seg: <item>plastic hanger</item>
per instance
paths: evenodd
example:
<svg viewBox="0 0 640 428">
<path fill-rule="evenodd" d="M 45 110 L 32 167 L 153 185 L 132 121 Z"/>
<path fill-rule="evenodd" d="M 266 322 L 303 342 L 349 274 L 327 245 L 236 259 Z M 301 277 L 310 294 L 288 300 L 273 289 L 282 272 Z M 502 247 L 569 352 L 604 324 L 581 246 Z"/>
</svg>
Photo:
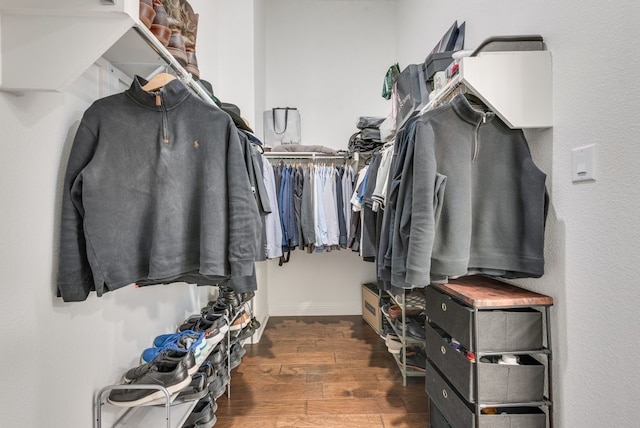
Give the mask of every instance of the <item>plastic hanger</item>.
<svg viewBox="0 0 640 428">
<path fill-rule="evenodd" d="M 156 75 L 141 88 L 148 92 L 154 91 L 161 88 L 170 82 L 176 79 L 176 76 L 168 73 L 163 72 Z"/>
</svg>

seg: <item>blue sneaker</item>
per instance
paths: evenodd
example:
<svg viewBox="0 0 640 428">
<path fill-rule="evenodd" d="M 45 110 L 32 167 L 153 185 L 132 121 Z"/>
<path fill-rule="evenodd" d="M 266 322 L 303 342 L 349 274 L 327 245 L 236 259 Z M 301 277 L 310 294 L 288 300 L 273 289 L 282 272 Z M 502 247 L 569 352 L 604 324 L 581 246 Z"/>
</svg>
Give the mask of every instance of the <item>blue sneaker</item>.
<svg viewBox="0 0 640 428">
<path fill-rule="evenodd" d="M 153 342 L 153 347 L 161 348 L 166 346 L 171 343 L 175 343 L 180 340 L 181 336 L 190 335 L 201 336 L 203 332 L 199 332 L 192 330 L 185 330 L 177 333 L 173 333 L 163 334 L 156 337 Z M 204 345 L 203 341 L 198 340 L 196 346 L 203 349 Z"/>
<path fill-rule="evenodd" d="M 154 345 L 159 345 L 152 348 L 145 349 L 142 354 L 141 359 L 141 363 L 147 363 L 151 361 L 164 351 L 169 350 L 192 350 L 197 361 L 202 351 L 207 345 L 204 333 L 200 333 L 193 331 L 187 330 L 182 332 L 174 334 L 167 334 L 159 336 L 154 339 Z"/>
</svg>

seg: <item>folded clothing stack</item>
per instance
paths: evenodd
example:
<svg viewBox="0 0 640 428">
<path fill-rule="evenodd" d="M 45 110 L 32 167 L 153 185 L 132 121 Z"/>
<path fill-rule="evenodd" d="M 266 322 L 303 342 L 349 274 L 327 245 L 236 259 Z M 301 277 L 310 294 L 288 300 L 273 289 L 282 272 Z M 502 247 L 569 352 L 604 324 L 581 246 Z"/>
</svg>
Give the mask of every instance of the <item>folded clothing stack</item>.
<svg viewBox="0 0 640 428">
<path fill-rule="evenodd" d="M 380 126 L 385 119 L 386 118 L 380 117 L 363 116 L 358 119 L 357 127 L 359 131 L 350 136 L 348 149 L 350 153 L 357 152 L 368 152 L 372 151 L 383 144 L 380 133 Z"/>
</svg>

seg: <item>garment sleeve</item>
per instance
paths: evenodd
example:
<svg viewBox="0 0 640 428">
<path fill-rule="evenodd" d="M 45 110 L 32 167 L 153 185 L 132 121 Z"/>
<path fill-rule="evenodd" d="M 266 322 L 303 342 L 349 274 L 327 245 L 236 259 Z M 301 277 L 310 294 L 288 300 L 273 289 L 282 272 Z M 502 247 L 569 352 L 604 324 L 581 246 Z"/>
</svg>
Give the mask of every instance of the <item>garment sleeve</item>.
<svg viewBox="0 0 640 428">
<path fill-rule="evenodd" d="M 417 123 L 414 148 L 413 180 L 411 214 L 411 221 L 409 233 L 410 238 L 407 250 L 406 273 L 406 282 L 415 286 L 427 286 L 430 281 L 431 259 L 433 245 L 435 236 L 436 216 L 436 189 L 438 173 L 434 150 L 435 139 L 433 128 L 427 123 Z"/>
<path fill-rule="evenodd" d="M 251 276 L 254 268 L 254 261 L 259 250 L 261 235 L 261 223 L 255 199 L 251 188 L 240 140 L 236 129 L 230 121 L 228 126 L 227 157 L 226 161 L 227 173 L 228 217 L 228 256 L 231 273 L 231 278 Z"/>
<path fill-rule="evenodd" d="M 82 190 L 83 186 L 81 172 L 92 159 L 96 149 L 98 138 L 84 122 L 81 122 L 74 139 L 66 170 L 62 192 L 61 230 L 60 235 L 59 260 L 57 279 L 58 295 L 66 302 L 86 300 L 89 292 L 95 288 L 92 272 L 88 260 L 86 250 L 86 241 L 83 222 L 84 218 L 84 210 L 82 198 Z"/>
</svg>

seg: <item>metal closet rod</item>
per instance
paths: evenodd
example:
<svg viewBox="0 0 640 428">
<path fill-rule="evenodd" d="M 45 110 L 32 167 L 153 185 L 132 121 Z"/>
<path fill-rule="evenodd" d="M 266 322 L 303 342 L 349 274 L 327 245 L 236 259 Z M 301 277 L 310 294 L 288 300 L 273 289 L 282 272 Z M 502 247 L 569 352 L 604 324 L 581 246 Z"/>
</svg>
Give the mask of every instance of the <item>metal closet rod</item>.
<svg viewBox="0 0 640 428">
<path fill-rule="evenodd" d="M 349 158 L 349 154 L 341 155 L 331 155 L 319 153 L 311 152 L 265 152 L 263 155 L 268 158 L 285 159 L 309 159 L 313 160 L 317 159 L 321 160 L 334 159 L 338 159 L 345 160 Z"/>
<path fill-rule="evenodd" d="M 173 70 L 178 78 L 187 86 L 191 89 L 206 102 L 207 102 L 219 110 L 219 108 L 209 94 L 193 79 L 192 75 L 183 68 L 179 63 L 166 49 L 150 31 L 145 26 L 136 24 L 133 28 L 136 30 L 147 43 L 167 64 L 160 65 L 147 79 L 148 80 L 156 74 L 163 71 L 168 71 L 169 68 Z"/>
</svg>

